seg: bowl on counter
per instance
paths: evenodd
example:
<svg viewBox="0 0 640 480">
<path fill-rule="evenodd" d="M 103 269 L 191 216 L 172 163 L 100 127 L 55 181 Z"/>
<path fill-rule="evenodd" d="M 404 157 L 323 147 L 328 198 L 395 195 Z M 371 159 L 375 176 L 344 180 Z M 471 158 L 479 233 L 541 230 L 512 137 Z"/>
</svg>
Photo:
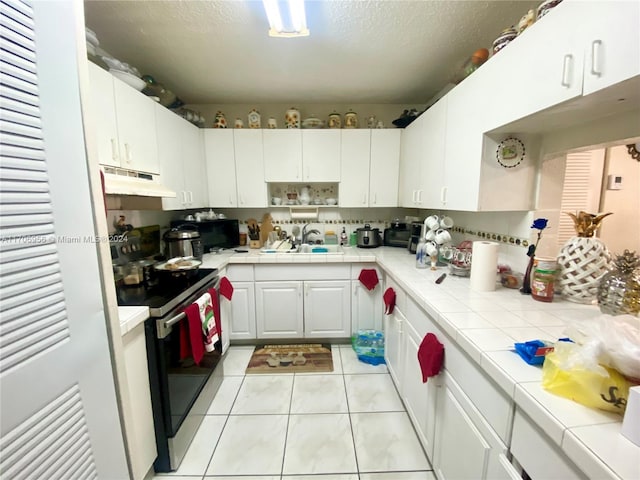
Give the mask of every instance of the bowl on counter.
<svg viewBox="0 0 640 480">
<path fill-rule="evenodd" d="M 326 204 L 328 205 L 332 205 L 332 206 L 337 204 L 337 200 L 334 198 L 327 198 L 326 200 Z"/>
</svg>

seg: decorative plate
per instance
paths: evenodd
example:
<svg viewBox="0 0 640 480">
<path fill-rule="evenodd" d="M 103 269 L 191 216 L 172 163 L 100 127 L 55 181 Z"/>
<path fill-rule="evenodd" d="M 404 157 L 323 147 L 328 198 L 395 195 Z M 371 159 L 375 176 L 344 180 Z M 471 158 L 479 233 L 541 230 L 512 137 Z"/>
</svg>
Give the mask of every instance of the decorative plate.
<svg viewBox="0 0 640 480">
<path fill-rule="evenodd" d="M 513 137 L 508 137 L 499 144 L 497 149 L 496 156 L 498 163 L 505 168 L 513 168 L 520 164 L 525 159 L 525 147 L 522 141 Z"/>
</svg>

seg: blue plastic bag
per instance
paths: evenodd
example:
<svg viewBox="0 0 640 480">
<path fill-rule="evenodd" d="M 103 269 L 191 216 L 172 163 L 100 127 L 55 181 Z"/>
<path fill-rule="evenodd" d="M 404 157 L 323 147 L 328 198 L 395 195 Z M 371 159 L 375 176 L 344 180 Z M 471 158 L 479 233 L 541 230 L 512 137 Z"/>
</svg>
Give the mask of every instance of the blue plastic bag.
<svg viewBox="0 0 640 480">
<path fill-rule="evenodd" d="M 384 353 L 384 336 L 383 332 L 374 330 L 359 330 L 352 338 L 352 346 L 357 355 L 358 359 L 363 362 L 373 365 L 385 364 Z"/>
</svg>

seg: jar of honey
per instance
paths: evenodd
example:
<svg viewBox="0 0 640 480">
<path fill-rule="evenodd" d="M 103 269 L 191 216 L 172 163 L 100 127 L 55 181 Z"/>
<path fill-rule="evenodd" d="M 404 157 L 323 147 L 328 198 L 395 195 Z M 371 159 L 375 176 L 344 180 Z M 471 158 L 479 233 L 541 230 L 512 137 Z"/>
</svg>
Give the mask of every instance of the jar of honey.
<svg viewBox="0 0 640 480">
<path fill-rule="evenodd" d="M 554 294 L 554 287 L 556 272 L 556 263 L 555 259 L 535 259 L 537 260 L 534 272 L 532 276 L 531 285 L 531 295 L 536 300 L 546 302 L 552 302 Z"/>
</svg>

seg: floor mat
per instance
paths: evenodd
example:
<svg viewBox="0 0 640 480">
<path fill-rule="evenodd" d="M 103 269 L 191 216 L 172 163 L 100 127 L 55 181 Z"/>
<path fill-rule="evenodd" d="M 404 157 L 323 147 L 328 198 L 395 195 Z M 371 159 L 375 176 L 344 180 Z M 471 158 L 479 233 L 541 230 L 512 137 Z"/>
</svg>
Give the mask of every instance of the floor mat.
<svg viewBox="0 0 640 480">
<path fill-rule="evenodd" d="M 289 345 L 257 345 L 246 369 L 247 374 L 271 373 L 316 372 L 333 372 L 333 366 L 331 348 L 330 344 L 293 344 Z"/>
</svg>

